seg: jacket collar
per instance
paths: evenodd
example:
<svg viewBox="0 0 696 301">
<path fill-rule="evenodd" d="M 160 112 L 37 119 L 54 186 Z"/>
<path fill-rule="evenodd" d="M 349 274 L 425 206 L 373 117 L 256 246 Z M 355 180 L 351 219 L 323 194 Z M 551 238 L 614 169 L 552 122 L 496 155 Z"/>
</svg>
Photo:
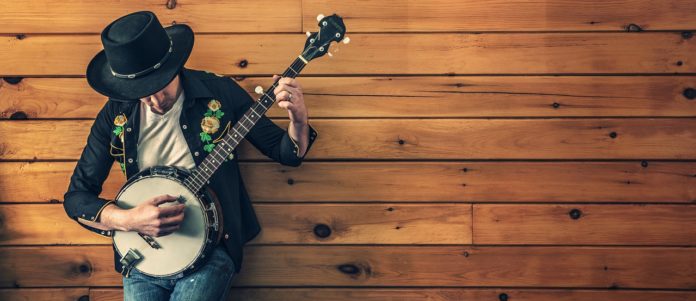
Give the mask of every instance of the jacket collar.
<svg viewBox="0 0 696 301">
<path fill-rule="evenodd" d="M 182 67 L 182 69 L 180 73 L 180 77 L 185 94 L 185 100 L 184 107 L 189 108 L 194 105 L 197 100 L 203 98 L 213 98 L 214 96 L 206 86 L 201 80 L 194 70 Z"/>
</svg>

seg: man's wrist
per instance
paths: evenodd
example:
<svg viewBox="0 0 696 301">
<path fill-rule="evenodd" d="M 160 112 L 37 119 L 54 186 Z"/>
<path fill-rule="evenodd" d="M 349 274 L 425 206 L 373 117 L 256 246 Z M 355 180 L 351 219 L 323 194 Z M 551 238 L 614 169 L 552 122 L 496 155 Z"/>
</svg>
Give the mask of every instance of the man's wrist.
<svg viewBox="0 0 696 301">
<path fill-rule="evenodd" d="M 305 121 L 293 121 L 290 123 L 294 124 L 292 125 L 298 128 L 301 128 L 305 126 L 308 126 L 308 120 L 303 120 Z"/>
<path fill-rule="evenodd" d="M 123 231 L 129 231 L 128 224 L 128 215 L 124 214 L 126 210 L 120 208 L 113 203 L 106 206 L 101 213 L 100 217 L 99 222 L 113 229 Z"/>
</svg>

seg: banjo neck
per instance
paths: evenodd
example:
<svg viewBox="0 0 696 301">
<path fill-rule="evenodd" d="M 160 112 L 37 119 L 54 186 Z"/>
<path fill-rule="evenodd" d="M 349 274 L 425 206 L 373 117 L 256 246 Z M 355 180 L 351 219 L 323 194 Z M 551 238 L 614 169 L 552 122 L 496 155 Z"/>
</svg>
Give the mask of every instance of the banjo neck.
<svg viewBox="0 0 696 301">
<path fill-rule="evenodd" d="M 276 100 L 273 91 L 277 87 L 279 78 L 263 94 L 244 114 L 225 136 L 205 158 L 200 164 L 191 171 L 191 176 L 184 181 L 185 185 L 195 192 L 198 192 L 201 188 L 205 186 L 214 173 L 248 133 L 268 110 L 272 107 Z M 285 71 L 281 77 L 288 77 L 295 78 L 307 64 L 307 60 L 300 55 Z"/>
</svg>

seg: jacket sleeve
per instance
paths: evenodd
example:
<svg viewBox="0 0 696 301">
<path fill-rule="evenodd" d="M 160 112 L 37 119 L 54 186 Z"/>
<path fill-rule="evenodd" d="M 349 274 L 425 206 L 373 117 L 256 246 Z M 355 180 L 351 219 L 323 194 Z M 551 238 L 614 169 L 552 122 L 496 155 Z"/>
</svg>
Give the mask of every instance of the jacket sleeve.
<svg viewBox="0 0 696 301">
<path fill-rule="evenodd" d="M 309 136 L 307 150 L 303 156 L 298 156 L 300 151 L 298 144 L 290 135 L 288 131 L 281 128 L 273 122 L 264 114 L 246 136 L 245 138 L 262 153 L 273 160 L 287 166 L 299 167 L 319 134 L 309 123 Z M 236 107 L 237 116 L 235 122 L 256 102 L 251 97 L 237 82 L 228 77 L 229 84 Z"/>
<path fill-rule="evenodd" d="M 109 112 L 109 101 L 101 109 L 92 125 L 84 148 L 73 172 L 68 189 L 64 196 L 64 208 L 68 216 L 87 229 L 103 236 L 111 236 L 113 231 L 104 231 L 78 222 L 78 217 L 91 221 L 98 221 L 102 209 L 114 201 L 98 197 L 102 191 L 102 185 L 110 172 L 114 159 L 109 153 L 110 136 L 111 132 Z"/>
</svg>

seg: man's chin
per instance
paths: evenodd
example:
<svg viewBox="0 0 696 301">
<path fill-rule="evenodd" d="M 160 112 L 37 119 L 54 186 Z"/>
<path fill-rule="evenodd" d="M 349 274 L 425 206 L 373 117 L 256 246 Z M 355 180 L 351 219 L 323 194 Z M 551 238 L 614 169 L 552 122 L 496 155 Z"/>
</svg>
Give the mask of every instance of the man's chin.
<svg viewBox="0 0 696 301">
<path fill-rule="evenodd" d="M 153 113 L 161 115 L 165 114 L 164 113 L 164 111 L 155 109 L 156 108 L 150 107 L 150 111 Z"/>
</svg>

